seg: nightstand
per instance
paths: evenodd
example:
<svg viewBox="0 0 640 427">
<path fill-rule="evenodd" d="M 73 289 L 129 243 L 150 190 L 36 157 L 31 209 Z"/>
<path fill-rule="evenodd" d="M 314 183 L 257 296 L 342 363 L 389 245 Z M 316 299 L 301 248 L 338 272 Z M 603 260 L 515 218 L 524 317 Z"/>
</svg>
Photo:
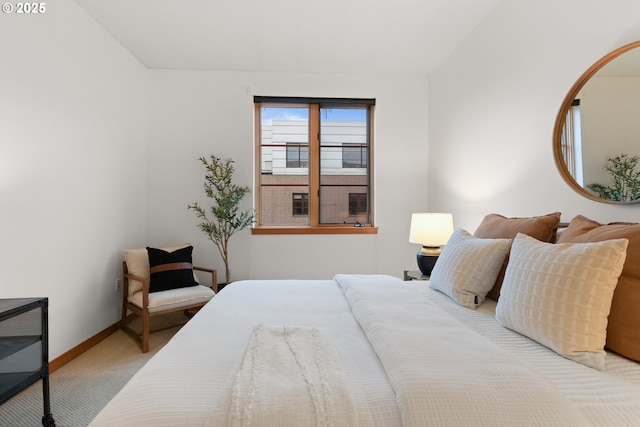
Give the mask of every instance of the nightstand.
<svg viewBox="0 0 640 427">
<path fill-rule="evenodd" d="M 429 280 L 430 276 L 429 276 L 422 274 L 420 270 L 404 270 L 404 281 L 410 281 L 414 280 L 423 281 Z"/>
</svg>

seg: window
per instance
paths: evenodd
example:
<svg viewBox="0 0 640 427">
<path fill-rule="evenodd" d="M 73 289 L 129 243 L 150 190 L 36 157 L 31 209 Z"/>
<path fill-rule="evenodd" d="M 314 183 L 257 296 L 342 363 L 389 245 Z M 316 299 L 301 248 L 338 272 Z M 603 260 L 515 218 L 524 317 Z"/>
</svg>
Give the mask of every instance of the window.
<svg viewBox="0 0 640 427">
<path fill-rule="evenodd" d="M 583 186 L 582 154 L 581 141 L 581 121 L 580 100 L 575 98 L 569 110 L 568 110 L 563 131 L 561 135 L 561 143 L 562 153 L 569 172 L 579 185 Z"/>
<path fill-rule="evenodd" d="M 308 146 L 302 144 L 294 143 L 286 143 L 286 156 L 287 160 L 286 167 L 289 168 L 308 168 Z"/>
<path fill-rule="evenodd" d="M 257 221 L 252 233 L 376 233 L 372 218 L 373 180 L 371 164 L 372 150 L 373 109 L 375 101 L 371 99 L 332 99 L 255 97 L 256 137 L 256 201 Z"/>
<path fill-rule="evenodd" d="M 308 193 L 293 193 L 292 198 L 292 204 L 293 210 L 292 215 L 295 216 L 304 215 L 308 215 Z"/>
<path fill-rule="evenodd" d="M 349 216 L 358 216 L 367 213 L 368 208 L 367 207 L 367 197 L 366 193 L 349 193 Z"/>
<path fill-rule="evenodd" d="M 366 145 L 354 144 L 350 143 L 342 144 L 342 168 L 366 168 L 367 162 L 367 149 Z"/>
</svg>

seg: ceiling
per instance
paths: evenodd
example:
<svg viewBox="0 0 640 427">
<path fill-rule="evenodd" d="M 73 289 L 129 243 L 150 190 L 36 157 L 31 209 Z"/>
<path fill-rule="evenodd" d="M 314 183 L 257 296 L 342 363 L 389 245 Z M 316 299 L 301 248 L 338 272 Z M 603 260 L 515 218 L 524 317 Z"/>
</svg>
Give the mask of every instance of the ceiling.
<svg viewBox="0 0 640 427">
<path fill-rule="evenodd" d="M 433 71 L 479 23 L 500 0 L 225 0 L 74 0 L 83 8 L 108 32 L 149 69 L 181 69 L 237 71 L 402 74 L 427 74 Z"/>
</svg>

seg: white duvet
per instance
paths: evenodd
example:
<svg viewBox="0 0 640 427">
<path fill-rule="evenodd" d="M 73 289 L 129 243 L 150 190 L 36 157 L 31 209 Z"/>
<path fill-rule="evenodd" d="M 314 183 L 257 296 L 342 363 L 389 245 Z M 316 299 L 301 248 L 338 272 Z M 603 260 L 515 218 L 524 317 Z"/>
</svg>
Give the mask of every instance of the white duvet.
<svg viewBox="0 0 640 427">
<path fill-rule="evenodd" d="M 203 426 L 219 403 L 228 399 L 229 384 L 246 352 L 255 325 L 261 324 L 326 329 L 337 354 L 353 401 L 354 416 L 360 426 L 465 425 L 630 425 L 640 425 L 640 369 L 637 364 L 612 356 L 604 373 L 567 360 L 521 336 L 498 326 L 490 307 L 473 311 L 457 306 L 441 294 L 427 288 L 424 282 L 405 282 L 386 276 L 336 276 L 335 280 L 238 281 L 224 289 L 208 304 L 153 358 L 132 379 L 95 419 L 91 426 Z"/>
</svg>

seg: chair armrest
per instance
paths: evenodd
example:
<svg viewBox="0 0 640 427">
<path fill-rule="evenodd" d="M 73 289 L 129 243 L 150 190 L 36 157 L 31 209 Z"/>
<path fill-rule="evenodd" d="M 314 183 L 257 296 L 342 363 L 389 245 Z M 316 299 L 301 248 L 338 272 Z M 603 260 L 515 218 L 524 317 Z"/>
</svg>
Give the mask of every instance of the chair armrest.
<svg viewBox="0 0 640 427">
<path fill-rule="evenodd" d="M 143 301 L 142 300 L 143 309 L 146 309 L 148 306 L 149 297 L 148 297 L 150 286 L 150 278 L 146 278 L 126 272 L 123 275 L 124 281 L 123 292 L 123 296 L 126 300 L 128 296 L 129 288 L 129 280 L 134 280 L 138 281 L 142 283 Z"/>
<path fill-rule="evenodd" d="M 194 266 L 193 267 L 194 271 L 195 270 L 206 272 L 211 274 L 212 283 L 211 287 L 216 294 L 218 291 L 217 274 L 217 270 L 204 267 Z"/>
<path fill-rule="evenodd" d="M 128 279 L 136 280 L 140 282 L 143 282 L 151 280 L 148 278 L 143 278 L 143 277 L 128 273 L 125 273 L 123 276 Z"/>
</svg>

